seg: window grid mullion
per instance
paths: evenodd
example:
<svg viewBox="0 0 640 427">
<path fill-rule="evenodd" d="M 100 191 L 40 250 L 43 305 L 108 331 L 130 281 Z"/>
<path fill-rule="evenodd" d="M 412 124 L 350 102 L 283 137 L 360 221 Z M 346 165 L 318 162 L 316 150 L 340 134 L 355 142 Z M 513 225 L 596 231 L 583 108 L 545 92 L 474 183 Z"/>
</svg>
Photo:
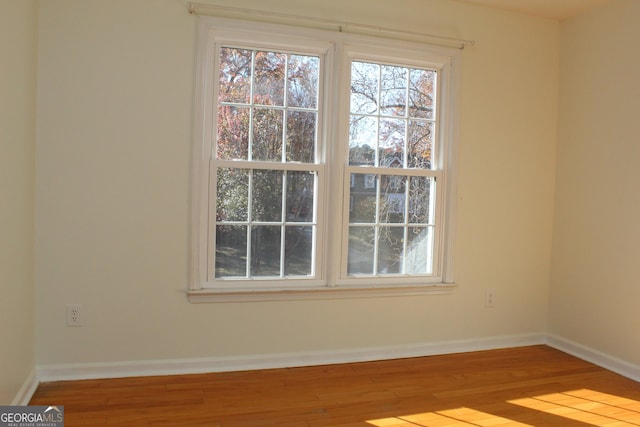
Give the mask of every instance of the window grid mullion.
<svg viewBox="0 0 640 427">
<path fill-rule="evenodd" d="M 405 110 L 403 116 L 405 122 L 404 131 L 404 139 L 403 162 L 403 168 L 408 168 L 409 160 L 408 162 L 409 154 L 409 119 L 410 101 L 409 97 L 410 93 L 410 76 L 411 70 L 407 69 L 406 73 L 405 96 Z"/>
<path fill-rule="evenodd" d="M 403 248 L 404 254 L 408 252 L 409 225 L 410 205 L 410 186 L 412 178 L 407 177 L 405 184 L 404 195 L 405 198 L 404 203 L 404 217 L 403 244 Z M 406 274 L 406 267 L 407 261 L 406 257 L 402 257 L 402 262 L 400 274 Z"/>
<path fill-rule="evenodd" d="M 378 73 L 376 93 L 376 101 L 377 105 L 376 116 L 376 140 L 375 149 L 374 166 L 377 167 L 380 165 L 380 158 L 379 154 L 380 148 L 380 138 L 381 116 L 381 107 L 382 75 L 382 67 L 378 64 Z"/>
<path fill-rule="evenodd" d="M 378 264 L 379 246 L 380 232 L 381 224 L 380 226 L 381 188 L 381 182 L 380 175 L 376 175 L 376 204 L 375 215 L 374 238 L 374 249 L 373 270 L 373 274 L 376 275 L 378 274 Z"/>
<path fill-rule="evenodd" d="M 271 109 L 283 110 L 285 109 L 293 111 L 310 112 L 315 112 L 319 111 L 315 108 L 309 107 L 304 107 L 294 106 L 296 107 L 273 105 L 265 105 L 248 103 L 225 101 L 220 102 L 220 106 L 241 107 L 252 107 L 259 106 L 260 108 Z M 369 115 L 363 114 L 353 114 L 356 115 L 368 116 Z M 432 120 L 422 119 L 428 121 L 434 121 Z"/>
<path fill-rule="evenodd" d="M 280 236 L 280 277 L 285 277 L 285 247 L 286 225 L 286 217 L 287 179 L 287 171 L 282 171 L 283 176 L 282 183 L 281 215 L 280 227 L 281 231 Z"/>
<path fill-rule="evenodd" d="M 246 259 L 245 274 L 247 278 L 251 276 L 251 272 L 250 268 L 252 261 L 251 256 L 252 252 L 251 248 L 252 236 L 252 228 L 253 196 L 253 171 L 250 171 L 249 175 L 248 184 L 248 188 L 247 195 L 248 193 L 247 207 L 247 231 L 246 254 Z"/>
<path fill-rule="evenodd" d="M 403 232 L 403 253 L 407 253 L 408 245 L 408 227 L 404 225 Z M 400 274 L 406 274 L 406 267 L 407 261 L 406 257 L 402 257 L 402 262 L 400 268 Z"/>
<path fill-rule="evenodd" d="M 285 265 L 286 221 L 287 185 L 287 171 L 283 169 L 281 209 L 280 258 L 280 277 L 285 277 Z M 289 111 L 288 101 L 289 81 L 288 77 L 289 61 L 289 55 L 285 55 L 284 78 L 283 106 L 284 108 L 283 114 L 282 135 L 282 155 L 281 159 L 282 163 L 286 163 L 287 159 L 287 139 L 288 131 L 287 127 Z"/>
<path fill-rule="evenodd" d="M 283 101 L 283 115 L 282 138 L 282 151 L 281 160 L 283 163 L 286 162 L 287 156 L 287 126 L 289 110 L 288 103 L 288 90 L 289 82 L 288 75 L 289 55 L 285 55 L 284 78 Z"/>
<path fill-rule="evenodd" d="M 255 60 L 256 52 L 252 51 L 251 65 L 250 74 L 251 72 L 249 95 L 249 100 L 248 104 L 249 108 L 249 133 L 248 150 L 247 157 L 248 161 L 252 161 L 253 155 L 253 144 L 254 134 L 253 130 L 254 128 L 253 124 L 254 120 L 254 111 L 255 107 L 254 104 L 255 78 Z"/>
</svg>

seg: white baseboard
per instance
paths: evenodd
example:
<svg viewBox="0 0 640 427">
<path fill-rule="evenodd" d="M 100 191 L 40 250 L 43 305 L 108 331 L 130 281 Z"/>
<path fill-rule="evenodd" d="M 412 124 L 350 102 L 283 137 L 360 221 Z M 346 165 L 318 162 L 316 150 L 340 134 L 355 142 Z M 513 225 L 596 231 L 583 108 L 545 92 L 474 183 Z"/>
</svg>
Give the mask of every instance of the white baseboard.
<svg viewBox="0 0 640 427">
<path fill-rule="evenodd" d="M 359 362 L 415 357 L 466 352 L 545 344 L 545 334 L 525 334 L 440 342 L 409 345 L 328 351 L 291 353 L 264 355 L 187 359 L 153 360 L 121 362 L 43 365 L 38 367 L 38 379 L 42 382 L 65 380 L 128 377 L 137 376 L 166 375 L 237 371 Z"/>
<path fill-rule="evenodd" d="M 373 361 L 458 353 L 545 344 L 564 352 L 634 380 L 640 382 L 640 366 L 625 361 L 555 335 L 554 334 L 535 334 L 513 335 L 409 345 L 328 351 L 221 357 L 93 363 L 42 365 L 37 368 L 37 378 L 34 373 L 23 387 L 15 400 L 16 404 L 25 404 L 29 401 L 39 382 L 67 380 L 111 378 L 142 376 L 188 374 L 253 370 Z"/>
<path fill-rule="evenodd" d="M 640 366 L 633 364 L 591 348 L 553 334 L 547 334 L 546 339 L 546 344 L 559 350 L 619 374 L 635 381 L 640 382 Z"/>
<path fill-rule="evenodd" d="M 21 406 L 28 405 L 39 384 L 39 383 L 35 367 L 25 381 L 17 394 L 11 404 L 13 406 Z"/>
</svg>

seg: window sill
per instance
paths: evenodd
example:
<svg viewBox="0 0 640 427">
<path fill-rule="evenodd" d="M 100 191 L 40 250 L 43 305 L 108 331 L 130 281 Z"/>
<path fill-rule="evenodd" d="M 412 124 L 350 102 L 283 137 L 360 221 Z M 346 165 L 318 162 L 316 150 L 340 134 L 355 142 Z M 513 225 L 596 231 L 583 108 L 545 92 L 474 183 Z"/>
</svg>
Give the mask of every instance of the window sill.
<svg viewBox="0 0 640 427">
<path fill-rule="evenodd" d="M 321 300 L 334 299 L 370 298 L 451 294 L 457 285 L 452 283 L 439 283 L 437 284 L 410 286 L 358 287 L 350 286 L 309 288 L 299 289 L 257 289 L 245 290 L 211 289 L 189 290 L 187 294 L 189 302 L 194 303 L 252 302 L 261 301 Z"/>
</svg>

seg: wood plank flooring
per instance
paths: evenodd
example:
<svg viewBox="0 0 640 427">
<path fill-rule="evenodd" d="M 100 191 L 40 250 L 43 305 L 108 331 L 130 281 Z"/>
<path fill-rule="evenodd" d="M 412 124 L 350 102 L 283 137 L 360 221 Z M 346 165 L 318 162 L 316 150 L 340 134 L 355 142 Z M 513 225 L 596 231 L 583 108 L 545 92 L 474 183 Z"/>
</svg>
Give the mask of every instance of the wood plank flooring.
<svg viewBox="0 0 640 427">
<path fill-rule="evenodd" d="M 546 346 L 527 347 L 428 357 L 324 366 L 210 374 L 54 382 L 41 384 L 32 399 L 31 405 L 64 405 L 66 427 L 98 425 L 123 426 L 197 426 L 230 427 L 271 426 L 409 427 L 424 426 L 442 427 L 475 426 L 605 426 L 609 427 L 640 426 L 640 384 Z"/>
</svg>

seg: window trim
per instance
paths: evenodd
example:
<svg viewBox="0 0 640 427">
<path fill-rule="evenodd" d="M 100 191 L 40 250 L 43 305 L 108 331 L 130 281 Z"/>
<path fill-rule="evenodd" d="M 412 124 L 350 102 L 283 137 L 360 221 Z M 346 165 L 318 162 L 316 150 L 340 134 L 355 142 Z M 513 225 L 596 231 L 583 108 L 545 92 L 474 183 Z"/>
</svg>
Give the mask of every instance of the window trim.
<svg viewBox="0 0 640 427">
<path fill-rule="evenodd" d="M 218 302 L 350 298 L 401 296 L 450 293 L 456 286 L 453 280 L 453 258 L 456 176 L 457 127 L 453 125 L 458 113 L 461 50 L 380 38 L 279 25 L 200 16 L 197 41 L 192 177 L 191 267 L 187 294 L 190 302 Z M 211 204 L 209 176 L 215 126 L 207 122 L 205 112 L 215 110 L 214 81 L 217 77 L 214 52 L 216 43 L 243 43 L 260 48 L 291 50 L 291 46 L 297 44 L 303 46 L 306 53 L 314 53 L 325 57 L 324 71 L 326 75 L 324 86 L 320 88 L 323 105 L 319 105 L 321 133 L 320 168 L 325 168 L 326 173 L 319 177 L 316 277 L 312 279 L 276 279 L 273 287 L 256 287 L 251 279 L 225 286 L 207 287 L 209 250 L 208 214 Z M 363 57 L 367 59 L 404 64 L 408 55 L 414 59 L 420 54 L 434 59 L 424 63 L 443 65 L 446 69 L 446 84 L 439 83 L 439 109 L 449 119 L 440 127 L 439 138 L 447 139 L 446 152 L 439 153 L 443 165 L 442 180 L 438 190 L 444 193 L 437 209 L 442 212 L 446 209 L 446 215 L 439 215 L 442 238 L 440 260 L 441 274 L 438 281 L 430 281 L 421 276 L 414 277 L 360 278 L 343 276 L 341 254 L 344 248 L 340 229 L 349 210 L 348 181 L 343 181 L 347 166 L 343 154 L 345 147 L 337 147 L 335 143 L 348 127 L 348 95 L 331 99 L 332 93 L 343 89 L 337 87 L 337 75 L 343 81 L 354 52 L 362 52 L 364 48 L 370 52 Z M 368 46 L 375 46 L 376 51 L 397 52 L 391 56 L 374 53 Z M 335 206 L 325 203 L 329 194 L 334 194 Z M 415 66 L 422 64 L 412 61 L 406 65 Z M 268 40 L 268 43 L 259 43 L 255 40 Z M 259 279 L 263 284 L 271 281 Z"/>
</svg>

